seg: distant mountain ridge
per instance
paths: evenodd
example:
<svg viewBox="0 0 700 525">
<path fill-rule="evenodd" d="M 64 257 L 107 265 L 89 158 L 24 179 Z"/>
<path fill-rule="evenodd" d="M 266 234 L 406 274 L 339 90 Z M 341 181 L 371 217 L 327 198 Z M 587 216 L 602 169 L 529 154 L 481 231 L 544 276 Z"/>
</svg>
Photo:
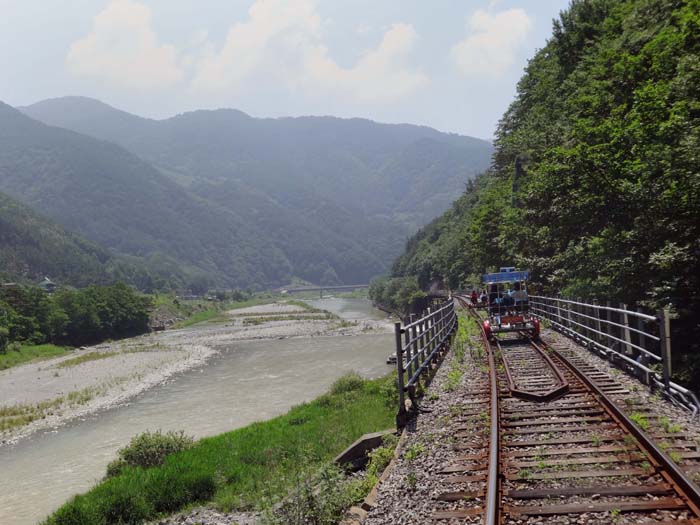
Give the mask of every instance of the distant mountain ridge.
<svg viewBox="0 0 700 525">
<path fill-rule="evenodd" d="M 13 167 L 13 177 L 3 171 L 3 160 L 0 152 L 0 188 L 34 207 L 48 205 L 47 213 L 64 225 L 120 251 L 146 257 L 158 252 L 179 261 L 193 272 L 212 275 L 217 283 L 241 286 L 262 287 L 284 283 L 294 275 L 313 282 L 362 282 L 386 270 L 391 259 L 399 253 L 408 235 L 441 212 L 460 193 L 469 178 L 489 167 L 492 145 L 486 141 L 442 133 L 423 126 L 378 124 L 367 120 L 320 117 L 257 119 L 236 110 L 197 111 L 158 121 L 132 115 L 92 99 L 71 97 L 47 100 L 21 109 L 25 115 L 54 127 L 35 130 L 38 135 L 69 133 L 56 127 L 76 131 L 89 149 L 101 151 L 117 173 L 130 166 L 103 195 L 89 189 L 105 176 L 116 176 L 94 157 L 95 165 L 76 178 L 48 181 L 45 172 L 27 164 L 31 155 L 25 150 L 22 165 Z M 45 202 L 52 189 L 61 189 L 58 206 Z M 87 211 L 96 220 L 87 225 L 84 220 Z M 0 110 L 0 129 L 7 126 Z M 82 153 L 74 152 L 69 158 L 81 158 Z"/>
<path fill-rule="evenodd" d="M 484 140 L 443 133 L 428 127 L 405 124 L 383 124 L 360 118 L 307 117 L 255 118 L 234 109 L 198 110 L 162 120 L 145 119 L 114 108 L 96 100 L 79 97 L 68 97 L 48 100 L 20 109 L 34 119 L 120 144 L 179 182 L 191 185 L 200 180 L 224 184 L 232 180 L 262 191 L 284 202 L 287 195 L 298 194 L 299 189 L 356 211 L 397 221 L 409 234 L 443 212 L 462 191 L 467 180 L 490 166 L 492 145 Z"/>
<path fill-rule="evenodd" d="M 137 257 L 118 254 L 68 231 L 7 195 L 0 193 L 0 282 L 17 281 L 21 283 L 36 283 L 47 275 L 58 284 L 80 287 L 96 284 L 108 284 L 120 281 L 133 285 L 144 291 L 150 291 L 170 286 L 185 286 L 185 276 L 176 268 L 168 267 L 161 261 L 149 261 Z"/>
</svg>

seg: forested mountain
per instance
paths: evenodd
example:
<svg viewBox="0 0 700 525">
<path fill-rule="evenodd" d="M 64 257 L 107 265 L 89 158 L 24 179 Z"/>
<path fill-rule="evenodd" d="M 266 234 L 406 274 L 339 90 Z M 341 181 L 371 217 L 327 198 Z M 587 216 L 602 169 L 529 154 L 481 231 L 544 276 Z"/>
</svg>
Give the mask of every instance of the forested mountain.
<svg viewBox="0 0 700 525">
<path fill-rule="evenodd" d="M 473 183 L 448 211 L 408 241 L 406 253 L 394 264 L 394 276 L 416 276 L 423 287 L 433 280 L 445 280 L 453 289 L 469 283 L 474 275 L 506 263 L 533 270 L 534 284 L 542 291 L 584 297 L 599 297 L 654 308 L 671 305 L 679 318 L 673 322 L 676 367 L 682 379 L 700 381 L 700 198 L 700 4 L 696 1 L 662 0 L 575 0 L 554 24 L 552 39 L 533 57 L 517 87 L 517 97 L 500 121 L 497 136 L 494 169 Z M 517 158 L 521 163 L 520 177 L 514 180 Z"/>
<path fill-rule="evenodd" d="M 0 107 L 0 181 L 2 190 L 69 229 L 123 253 L 159 259 L 164 266 L 174 260 L 192 275 L 203 274 L 226 275 L 231 283 L 248 283 L 285 273 L 287 267 L 283 255 L 230 214 L 197 200 L 143 161 L 118 146 L 66 130 L 47 126 L 29 118 L 7 105 Z M 263 260 L 253 260 L 245 255 L 246 250 L 268 256 Z"/>
<path fill-rule="evenodd" d="M 18 280 L 24 283 L 37 282 L 47 275 L 58 284 L 82 287 L 94 284 L 102 285 L 119 281 L 135 286 L 145 291 L 188 285 L 187 276 L 174 263 L 166 264 L 157 258 L 149 260 L 117 253 L 69 232 L 54 222 L 38 214 L 27 206 L 0 192 L 0 280 L 11 281 Z"/>
<path fill-rule="evenodd" d="M 362 280 L 387 267 L 389 261 L 399 253 L 406 236 L 442 212 L 462 190 L 467 180 L 489 166 L 492 147 L 487 141 L 438 132 L 428 127 L 380 124 L 366 120 L 313 117 L 257 119 L 235 110 L 197 111 L 160 121 L 139 118 L 94 100 L 78 97 L 52 99 L 21 109 L 34 119 L 120 144 L 199 197 L 236 213 L 246 222 L 257 224 L 262 232 L 291 255 L 294 274 L 315 281 L 335 273 L 343 282 Z M 367 271 L 351 273 L 344 267 L 355 259 L 366 260 Z"/>
<path fill-rule="evenodd" d="M 107 250 L 67 232 L 59 226 L 39 216 L 26 206 L 5 195 L 0 193 L 0 272 L 10 279 L 19 278 L 35 281 L 48 275 L 59 282 L 82 286 L 90 284 L 102 284 L 109 280 L 106 267 L 112 256 Z"/>
<path fill-rule="evenodd" d="M 66 97 L 41 102 L 21 109 L 28 115 L 43 122 L 118 143 L 194 190 L 208 195 L 210 188 L 202 190 L 200 183 L 220 185 L 235 184 L 237 193 L 261 192 L 297 212 L 307 212 L 309 201 L 327 201 L 349 210 L 396 222 L 401 226 L 421 225 L 441 213 L 463 188 L 466 180 L 489 166 L 492 147 L 487 141 L 443 133 L 421 126 L 380 124 L 362 119 L 342 119 L 330 117 L 312 117 L 257 119 L 235 110 L 197 111 L 160 121 L 144 119 L 113 108 L 95 100 L 79 97 Z"/>
<path fill-rule="evenodd" d="M 174 271 L 184 270 L 191 280 L 209 279 L 211 284 L 258 288 L 285 283 L 295 276 L 318 282 L 362 282 L 383 271 L 409 231 L 409 222 L 363 212 L 339 166 L 327 165 L 327 176 L 346 184 L 333 199 L 314 190 L 313 181 L 293 182 L 290 169 L 279 161 L 275 172 L 258 169 L 251 163 L 250 170 L 237 169 L 241 177 L 227 177 L 222 164 L 205 148 L 222 137 L 209 127 L 188 132 L 200 149 L 190 149 L 193 165 L 206 164 L 212 171 L 203 171 L 200 177 L 182 170 L 169 177 L 118 145 L 38 122 L 3 104 L 0 108 L 0 188 L 65 227 L 117 251 L 146 258 Z M 194 181 L 188 188 L 175 181 L 186 175 Z M 188 138 L 169 151 L 173 154 L 188 144 Z M 241 178 L 260 182 L 256 187 Z M 227 111 L 213 113 L 219 116 L 231 113 Z"/>
</svg>

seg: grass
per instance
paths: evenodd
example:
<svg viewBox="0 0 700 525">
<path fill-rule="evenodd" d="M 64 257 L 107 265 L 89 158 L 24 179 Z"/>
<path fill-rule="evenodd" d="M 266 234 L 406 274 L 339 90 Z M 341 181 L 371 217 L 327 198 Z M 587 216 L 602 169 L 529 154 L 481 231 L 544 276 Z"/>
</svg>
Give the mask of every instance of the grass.
<svg viewBox="0 0 700 525">
<path fill-rule="evenodd" d="M 275 321 L 297 321 L 320 320 L 329 320 L 338 318 L 334 315 L 329 313 L 324 314 L 313 315 L 274 315 L 250 317 L 244 317 L 243 322 L 244 325 L 258 325 Z"/>
<path fill-rule="evenodd" d="M 186 319 L 175 324 L 172 328 L 183 328 L 197 324 L 202 322 L 209 321 L 219 318 L 221 315 L 221 310 L 217 308 L 199 311 L 193 314 Z"/>
<path fill-rule="evenodd" d="M 409 447 L 405 452 L 404 457 L 407 461 L 412 462 L 426 451 L 425 446 L 420 443 L 415 443 Z"/>
<path fill-rule="evenodd" d="M 658 421 L 661 426 L 665 432 L 670 433 L 679 433 L 682 429 L 680 425 L 672 423 L 669 418 L 665 416 L 661 416 Z"/>
<path fill-rule="evenodd" d="M 85 494 L 76 496 L 45 520 L 46 525 L 135 523 L 177 511 L 191 504 L 210 501 L 223 510 L 257 508 L 261 501 L 278 501 L 290 492 L 296 481 L 293 473 L 307 467 L 322 466 L 364 433 L 380 430 L 394 426 L 395 404 L 386 396 L 393 379 L 359 380 L 353 376 L 341 380 L 326 394 L 311 402 L 294 407 L 285 415 L 197 442 L 191 449 L 169 456 L 161 466 L 149 468 L 128 467 L 120 474 L 102 482 Z"/>
<path fill-rule="evenodd" d="M 120 352 L 90 352 L 76 357 L 65 360 L 55 366 L 58 368 L 67 368 L 77 366 L 81 364 L 86 362 L 104 359 L 117 355 Z"/>
<path fill-rule="evenodd" d="M 83 405 L 104 391 L 105 387 L 90 387 L 77 391 L 72 391 L 63 396 L 33 404 L 19 404 L 8 406 L 0 406 L 0 432 L 4 432 L 16 429 L 27 425 L 37 420 L 45 418 L 59 411 L 65 407 L 72 407 Z"/>
<path fill-rule="evenodd" d="M 226 305 L 226 309 L 230 310 L 250 307 L 273 303 L 277 301 L 281 296 L 266 296 L 264 297 L 255 297 L 242 301 L 233 302 Z"/>
<path fill-rule="evenodd" d="M 73 349 L 66 347 L 62 347 L 51 344 L 45 344 L 43 345 L 25 345 L 21 347 L 19 351 L 8 350 L 6 353 L 0 354 L 0 371 L 32 361 L 48 359 L 65 355 Z"/>
<path fill-rule="evenodd" d="M 253 297 L 244 301 L 228 302 L 221 302 L 202 299 L 176 299 L 172 294 L 159 294 L 153 296 L 153 301 L 156 308 L 164 308 L 181 316 L 186 318 L 173 326 L 175 328 L 182 328 L 206 321 L 217 321 L 221 319 L 222 311 L 237 309 L 260 305 L 275 302 L 276 299 L 272 296 L 267 295 L 258 297 Z"/>
<path fill-rule="evenodd" d="M 630 421 L 631 420 L 644 431 L 648 430 L 650 426 L 649 422 L 645 415 L 639 412 L 633 412 L 629 417 Z"/>
<path fill-rule="evenodd" d="M 456 359 L 453 359 L 450 363 L 450 369 L 447 374 L 447 377 L 443 386 L 443 390 L 446 392 L 451 392 L 457 389 L 461 382 L 464 373 Z"/>
</svg>

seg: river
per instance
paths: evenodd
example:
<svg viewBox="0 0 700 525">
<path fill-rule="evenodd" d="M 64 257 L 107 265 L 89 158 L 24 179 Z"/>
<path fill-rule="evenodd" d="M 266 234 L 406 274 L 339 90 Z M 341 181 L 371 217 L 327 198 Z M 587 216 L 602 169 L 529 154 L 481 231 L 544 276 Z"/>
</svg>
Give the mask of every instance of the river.
<svg viewBox="0 0 700 525">
<path fill-rule="evenodd" d="M 291 407 L 320 395 L 343 373 L 354 370 L 368 377 L 378 377 L 391 369 L 383 363 L 393 344 L 393 334 L 369 334 L 353 336 L 308 337 L 273 340 L 244 341 L 226 346 L 204 366 L 181 374 L 133 399 L 128 403 L 51 431 L 40 432 L 14 445 L 0 448 L 0 524 L 35 524 L 74 494 L 86 491 L 104 475 L 106 464 L 114 458 L 117 449 L 127 444 L 132 436 L 146 430 L 182 430 L 197 438 L 217 434 L 284 413 Z M 348 320 L 383 319 L 385 314 L 372 308 L 367 300 L 328 298 L 308 302 L 314 306 L 326 309 Z"/>
</svg>

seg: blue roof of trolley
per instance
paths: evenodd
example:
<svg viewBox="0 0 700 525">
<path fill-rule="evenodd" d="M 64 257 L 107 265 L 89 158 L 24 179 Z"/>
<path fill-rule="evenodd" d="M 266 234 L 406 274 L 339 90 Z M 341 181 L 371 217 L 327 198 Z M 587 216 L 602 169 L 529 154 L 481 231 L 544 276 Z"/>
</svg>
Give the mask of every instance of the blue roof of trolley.
<svg viewBox="0 0 700 525">
<path fill-rule="evenodd" d="M 498 283 L 512 282 L 521 281 L 526 281 L 529 275 L 529 271 L 503 271 L 501 272 L 485 274 L 482 276 L 482 280 L 485 284 Z"/>
</svg>

